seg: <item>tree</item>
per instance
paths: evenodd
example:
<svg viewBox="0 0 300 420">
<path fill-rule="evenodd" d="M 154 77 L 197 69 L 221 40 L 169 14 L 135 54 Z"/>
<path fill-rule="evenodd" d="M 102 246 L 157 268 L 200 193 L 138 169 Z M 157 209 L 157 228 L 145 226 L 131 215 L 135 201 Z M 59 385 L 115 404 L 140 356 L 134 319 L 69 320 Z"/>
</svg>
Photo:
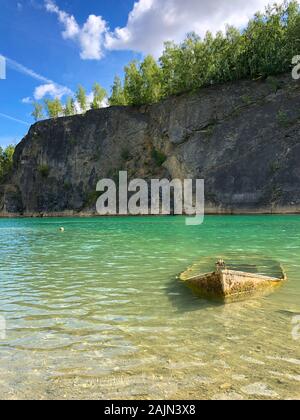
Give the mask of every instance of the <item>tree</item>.
<svg viewBox="0 0 300 420">
<path fill-rule="evenodd" d="M 299 3 L 296 1 L 292 1 L 288 4 L 287 11 L 287 17 L 286 21 L 287 27 L 287 41 L 285 45 L 286 50 L 292 57 L 298 55 L 300 47 L 299 43 L 300 23 Z"/>
<path fill-rule="evenodd" d="M 48 113 L 49 118 L 56 118 L 62 115 L 63 113 L 63 107 L 59 99 L 57 98 L 53 100 L 47 99 L 45 100 L 45 104 L 47 115 Z"/>
<path fill-rule="evenodd" d="M 88 107 L 87 100 L 86 90 L 80 85 L 79 84 L 76 94 L 76 98 L 80 106 L 82 112 L 84 113 L 86 112 Z"/>
<path fill-rule="evenodd" d="M 299 3 L 295 1 L 285 1 L 281 4 L 274 4 L 266 9 L 264 13 L 257 13 L 242 32 L 234 27 L 228 27 L 225 34 L 219 31 L 215 36 L 208 32 L 203 40 L 193 33 L 189 34 L 182 44 L 177 45 L 171 42 L 165 43 L 165 48 L 160 60 L 162 75 L 162 91 L 163 97 L 197 89 L 208 85 L 247 78 L 263 78 L 289 71 L 290 69 L 291 58 L 299 53 L 300 14 Z"/>
<path fill-rule="evenodd" d="M 163 95 L 166 97 L 176 93 L 179 93 L 181 88 L 180 87 L 179 78 L 180 73 L 179 68 L 181 62 L 180 55 L 180 47 L 173 42 L 165 42 L 165 48 L 163 54 L 160 58 L 160 63 L 162 71 L 162 85 Z"/>
<path fill-rule="evenodd" d="M 124 91 L 126 103 L 129 105 L 140 105 L 143 103 L 142 98 L 141 91 L 142 93 L 143 80 L 139 70 L 138 63 L 135 59 L 134 61 L 130 62 L 128 66 L 125 67 L 125 76 Z"/>
<path fill-rule="evenodd" d="M 105 89 L 101 87 L 98 83 L 95 83 L 93 87 L 93 97 L 94 95 L 93 101 L 91 104 L 91 108 L 94 109 L 99 109 L 103 106 L 103 102 L 106 97 L 107 99 L 107 93 Z"/>
<path fill-rule="evenodd" d="M 31 114 L 35 121 L 38 121 L 44 118 L 43 111 L 43 105 L 40 104 L 36 102 L 33 104 L 34 108 L 32 114 Z"/>
<path fill-rule="evenodd" d="M 161 75 L 161 69 L 153 57 L 148 55 L 141 64 L 136 61 L 132 61 L 129 65 L 125 67 L 125 73 L 124 94 L 126 103 L 132 105 L 139 105 L 156 102 L 161 99 L 162 95 Z M 117 80 L 115 88 L 121 92 L 120 87 Z"/>
<path fill-rule="evenodd" d="M 3 150 L 0 146 L 0 181 L 11 171 L 13 164 L 13 156 L 15 148 L 13 145 L 9 145 Z"/>
<path fill-rule="evenodd" d="M 114 81 L 111 92 L 111 96 L 109 99 L 109 104 L 112 106 L 122 106 L 127 105 L 127 103 L 125 98 L 124 89 L 121 80 L 117 75 L 114 80 Z"/>
<path fill-rule="evenodd" d="M 66 103 L 64 109 L 64 115 L 67 116 L 71 116 L 76 114 L 76 109 L 75 102 L 73 98 L 69 96 L 70 97 L 67 97 Z"/>
<path fill-rule="evenodd" d="M 140 69 L 140 76 L 142 80 L 142 85 L 140 94 L 142 103 L 154 103 L 160 100 L 162 96 L 161 81 L 161 70 L 154 58 L 150 55 L 148 55 L 141 64 Z"/>
</svg>

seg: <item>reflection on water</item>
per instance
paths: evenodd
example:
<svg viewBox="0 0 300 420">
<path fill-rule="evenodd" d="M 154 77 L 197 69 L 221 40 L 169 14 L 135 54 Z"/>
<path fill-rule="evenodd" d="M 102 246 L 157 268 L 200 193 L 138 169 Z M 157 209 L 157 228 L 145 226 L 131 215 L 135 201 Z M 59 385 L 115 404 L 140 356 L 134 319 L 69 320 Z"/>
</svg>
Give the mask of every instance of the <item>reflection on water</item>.
<svg viewBox="0 0 300 420">
<path fill-rule="evenodd" d="M 0 220 L 0 316 L 6 317 L 6 339 L 0 341 L 0 398 L 62 398 L 157 399 L 170 398 L 195 399 L 300 398 L 300 362 L 299 341 L 292 336 L 293 321 L 300 313 L 300 259 L 300 216 L 255 216 L 251 217 L 207 217 L 203 226 L 186 227 L 183 218 L 134 218 L 11 220 Z M 289 277 L 289 282 L 277 292 L 267 297 L 224 306 L 198 299 L 176 279 L 177 274 L 201 258 L 224 256 L 224 250 L 244 256 L 255 254 L 282 263 Z M 66 230 L 62 235 L 57 228 L 63 225 Z"/>
</svg>

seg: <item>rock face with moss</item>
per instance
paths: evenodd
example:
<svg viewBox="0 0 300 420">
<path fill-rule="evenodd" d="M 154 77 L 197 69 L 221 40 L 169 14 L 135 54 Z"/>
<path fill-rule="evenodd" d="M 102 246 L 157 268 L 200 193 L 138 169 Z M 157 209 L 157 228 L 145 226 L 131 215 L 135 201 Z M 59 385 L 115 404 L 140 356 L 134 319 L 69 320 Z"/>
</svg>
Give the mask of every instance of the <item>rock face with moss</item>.
<svg viewBox="0 0 300 420">
<path fill-rule="evenodd" d="M 300 83 L 286 75 L 281 77 L 257 81 L 246 81 L 207 88 L 197 92 L 170 98 L 158 104 L 139 107 L 114 107 L 88 112 L 84 115 L 56 119 L 40 122 L 32 126 L 28 134 L 16 148 L 12 173 L 0 187 L 0 214 L 4 216 L 25 215 L 89 215 L 95 213 L 96 187 L 98 180 L 109 177 L 117 180 L 119 170 L 127 170 L 130 178 L 205 178 L 206 210 L 212 213 L 241 213 L 300 212 Z"/>
</svg>

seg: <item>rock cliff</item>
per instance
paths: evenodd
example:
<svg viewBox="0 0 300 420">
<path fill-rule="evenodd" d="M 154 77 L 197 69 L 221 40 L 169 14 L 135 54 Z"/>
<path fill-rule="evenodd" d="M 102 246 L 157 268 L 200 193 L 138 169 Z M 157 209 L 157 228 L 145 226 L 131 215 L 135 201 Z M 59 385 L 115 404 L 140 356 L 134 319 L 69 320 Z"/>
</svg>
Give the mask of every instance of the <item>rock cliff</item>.
<svg viewBox="0 0 300 420">
<path fill-rule="evenodd" d="M 204 178 L 206 193 L 206 213 L 300 213 L 300 82 L 292 80 L 291 74 L 265 80 L 241 82 L 209 87 L 196 92 L 170 98 L 158 104 L 139 107 L 115 107 L 90 111 L 83 115 L 43 121 L 32 126 L 27 135 L 16 148 L 12 173 L 0 188 L 0 216 L 90 215 L 95 213 L 96 185 L 101 178 L 115 178 L 120 170 L 127 170 L 130 178 Z"/>
</svg>

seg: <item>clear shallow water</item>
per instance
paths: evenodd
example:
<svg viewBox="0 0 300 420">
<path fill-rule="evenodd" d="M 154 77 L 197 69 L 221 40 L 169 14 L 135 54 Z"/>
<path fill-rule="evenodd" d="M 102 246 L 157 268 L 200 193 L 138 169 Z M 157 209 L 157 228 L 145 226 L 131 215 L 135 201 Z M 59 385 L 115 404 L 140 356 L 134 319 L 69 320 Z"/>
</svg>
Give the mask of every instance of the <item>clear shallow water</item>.
<svg viewBox="0 0 300 420">
<path fill-rule="evenodd" d="M 204 226 L 186 227 L 183 218 L 135 218 L 0 220 L 0 316 L 5 317 L 7 326 L 6 337 L 0 341 L 0 398 L 70 398 L 147 399 L 180 398 L 184 399 L 243 398 L 300 398 L 300 355 L 298 334 L 292 322 L 300 313 L 300 216 L 245 216 L 241 217 L 206 217 Z M 282 262 L 290 280 L 278 291 L 270 296 L 224 306 L 198 299 L 176 279 L 176 275 L 202 257 L 223 255 L 227 253 L 254 254 Z M 67 229 L 63 234 L 58 232 L 59 225 Z"/>
</svg>

